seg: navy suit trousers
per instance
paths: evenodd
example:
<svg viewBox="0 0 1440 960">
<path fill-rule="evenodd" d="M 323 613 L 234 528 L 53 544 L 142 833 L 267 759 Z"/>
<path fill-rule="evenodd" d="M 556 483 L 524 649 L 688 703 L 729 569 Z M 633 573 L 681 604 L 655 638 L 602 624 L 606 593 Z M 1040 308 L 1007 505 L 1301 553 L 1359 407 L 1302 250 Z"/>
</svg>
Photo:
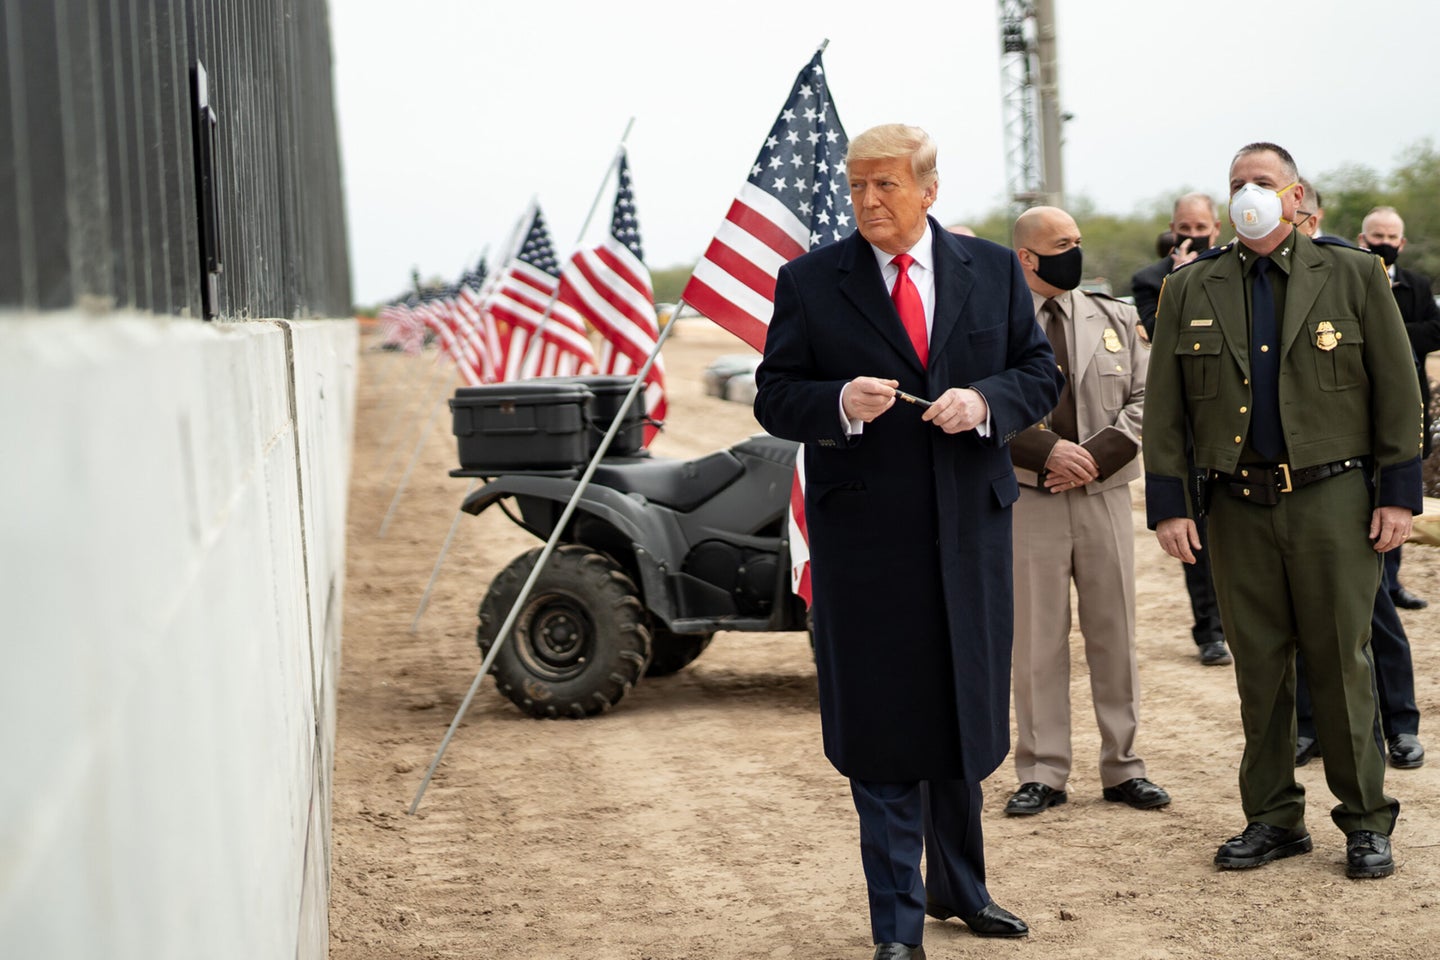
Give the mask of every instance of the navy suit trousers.
<svg viewBox="0 0 1440 960">
<path fill-rule="evenodd" d="M 851 787 L 860 823 L 862 864 L 867 884 L 874 943 L 895 942 L 917 945 L 922 942 L 926 900 L 941 904 L 964 916 L 973 915 L 991 901 L 985 886 L 983 839 L 980 818 L 982 799 L 979 784 L 956 780 L 891 783 L 851 779 Z M 925 855 L 925 879 L 921 881 L 921 854 Z"/>
</svg>

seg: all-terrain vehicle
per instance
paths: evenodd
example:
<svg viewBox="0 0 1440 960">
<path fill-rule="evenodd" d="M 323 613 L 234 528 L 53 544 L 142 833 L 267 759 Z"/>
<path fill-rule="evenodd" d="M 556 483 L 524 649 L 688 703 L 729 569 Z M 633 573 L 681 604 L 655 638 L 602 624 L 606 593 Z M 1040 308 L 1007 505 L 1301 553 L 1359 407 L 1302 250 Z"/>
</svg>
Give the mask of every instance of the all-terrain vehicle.
<svg viewBox="0 0 1440 960">
<path fill-rule="evenodd" d="M 762 434 L 692 461 L 653 457 L 641 447 L 646 425 L 638 397 L 593 475 L 491 667 L 498 689 L 524 711 L 537 718 L 587 717 L 615 706 L 642 677 L 675 673 L 701 655 L 717 631 L 806 631 L 806 606 L 791 590 L 787 514 L 797 445 Z M 594 376 L 540 379 L 459 389 L 450 402 L 461 465 L 451 476 L 484 478 L 487 482 L 467 497 L 461 509 L 476 516 L 497 503 L 511 521 L 547 542 L 634 380 L 630 377 Z M 487 653 L 543 550 L 539 546 L 516 558 L 494 578 L 479 607 L 478 644 Z"/>
</svg>

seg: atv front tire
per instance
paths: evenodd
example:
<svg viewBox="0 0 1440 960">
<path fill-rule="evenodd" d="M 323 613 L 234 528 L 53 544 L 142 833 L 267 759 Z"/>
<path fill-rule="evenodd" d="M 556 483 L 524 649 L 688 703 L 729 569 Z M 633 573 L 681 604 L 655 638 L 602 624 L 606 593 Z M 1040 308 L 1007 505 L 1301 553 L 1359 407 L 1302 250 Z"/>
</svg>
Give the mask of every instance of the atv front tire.
<svg viewBox="0 0 1440 960">
<path fill-rule="evenodd" d="M 498 689 L 524 712 L 536 718 L 582 718 L 604 712 L 620 701 L 644 673 L 650 657 L 651 640 L 635 584 L 611 559 L 580 544 L 565 544 L 554 550 L 524 604 L 490 669 Z M 495 577 L 479 608 L 477 639 L 482 655 L 486 655 L 543 550 L 537 547 L 515 559 Z"/>
</svg>

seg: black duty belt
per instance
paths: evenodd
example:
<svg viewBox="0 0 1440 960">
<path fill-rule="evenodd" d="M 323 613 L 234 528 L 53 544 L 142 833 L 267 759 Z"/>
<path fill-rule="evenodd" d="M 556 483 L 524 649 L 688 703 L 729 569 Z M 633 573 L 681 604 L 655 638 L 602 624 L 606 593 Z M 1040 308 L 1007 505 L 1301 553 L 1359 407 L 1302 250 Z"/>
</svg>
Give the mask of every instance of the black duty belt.
<svg viewBox="0 0 1440 960">
<path fill-rule="evenodd" d="M 1288 464 L 1243 466 L 1233 475 L 1210 470 L 1209 478 L 1212 483 L 1222 488 L 1233 497 L 1262 505 L 1272 506 L 1278 504 L 1280 496 L 1327 478 L 1364 466 L 1366 458 L 1355 457 L 1344 460 L 1302 468 L 1291 468 Z"/>
</svg>

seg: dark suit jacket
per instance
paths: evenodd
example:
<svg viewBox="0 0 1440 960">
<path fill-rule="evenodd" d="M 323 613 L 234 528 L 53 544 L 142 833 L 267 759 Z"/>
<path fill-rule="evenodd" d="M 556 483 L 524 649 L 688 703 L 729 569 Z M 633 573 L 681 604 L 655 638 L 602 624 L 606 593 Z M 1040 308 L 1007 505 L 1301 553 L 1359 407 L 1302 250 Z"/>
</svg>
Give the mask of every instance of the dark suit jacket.
<svg viewBox="0 0 1440 960">
<path fill-rule="evenodd" d="M 965 779 L 977 783 L 996 768 L 1009 750 L 1009 679 L 1013 623 L 1010 506 L 1019 495 L 1006 441 L 1047 414 L 1058 398 L 1060 379 L 1014 252 L 987 241 L 952 235 L 932 219 L 937 287 L 928 368 L 923 370 L 888 295 L 873 249 L 859 233 L 793 260 L 780 269 L 764 357 L 756 373 L 755 416 L 770 434 L 804 443 L 816 658 L 825 753 L 842 775 L 869 780 Z M 854 437 L 847 437 L 838 399 L 845 383 L 860 375 L 898 379 L 902 390 L 932 399 L 950 387 L 975 387 L 989 403 L 992 433 L 987 440 L 973 431 L 951 435 L 921 420 L 922 408 L 899 402 Z"/>
<path fill-rule="evenodd" d="M 1136 308 L 1140 315 L 1142 325 L 1148 337 L 1153 337 L 1156 314 L 1161 287 L 1171 270 L 1173 262 L 1168 256 L 1134 273 L 1132 280 L 1132 291 Z"/>
<path fill-rule="evenodd" d="M 1425 406 L 1425 430 L 1423 456 L 1428 457 L 1431 451 L 1431 437 L 1432 421 L 1430 411 L 1431 393 L 1429 381 L 1425 368 L 1427 354 L 1440 349 L 1440 309 L 1435 302 L 1430 279 L 1419 273 L 1397 267 L 1392 290 L 1399 307 L 1414 354 L 1417 374 Z"/>
</svg>

